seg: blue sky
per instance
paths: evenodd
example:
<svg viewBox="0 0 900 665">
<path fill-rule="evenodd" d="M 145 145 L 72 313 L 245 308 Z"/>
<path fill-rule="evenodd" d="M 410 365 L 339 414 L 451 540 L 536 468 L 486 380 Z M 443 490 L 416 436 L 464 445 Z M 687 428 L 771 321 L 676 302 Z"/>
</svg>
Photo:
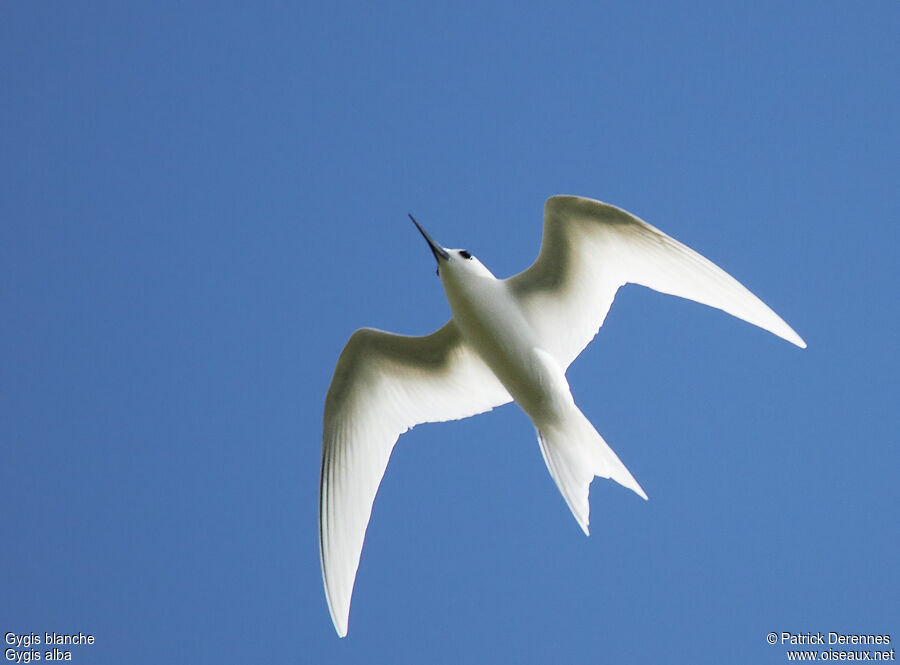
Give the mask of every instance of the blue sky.
<svg viewBox="0 0 900 665">
<path fill-rule="evenodd" d="M 489 3 L 478 8 L 427 3 L 90 3 L 6 3 L 0 6 L 0 391 L 2 571 L 0 630 L 93 633 L 97 644 L 72 652 L 82 663 L 233 662 L 784 662 L 786 649 L 764 642 L 769 631 L 900 633 L 897 410 L 898 156 L 900 6 L 893 2 L 699 3 Z M 622 289 L 603 330 L 568 372 L 575 400 L 643 485 L 649 502 L 599 478 L 592 486 L 592 536 L 585 539 L 546 471 L 529 421 L 513 405 L 461 422 L 420 426 L 400 439 L 375 504 L 352 603 L 349 638 L 336 638 L 321 590 L 316 525 L 322 406 L 335 361 L 351 332 L 362 325 L 419 335 L 441 326 L 449 315 L 430 254 L 405 215 L 411 211 L 438 241 L 474 252 L 500 277 L 526 268 L 540 247 L 542 201 L 556 193 L 587 195 L 624 207 L 718 262 L 781 314 L 810 344 L 805 351 L 719 312 L 632 286 Z"/>
</svg>

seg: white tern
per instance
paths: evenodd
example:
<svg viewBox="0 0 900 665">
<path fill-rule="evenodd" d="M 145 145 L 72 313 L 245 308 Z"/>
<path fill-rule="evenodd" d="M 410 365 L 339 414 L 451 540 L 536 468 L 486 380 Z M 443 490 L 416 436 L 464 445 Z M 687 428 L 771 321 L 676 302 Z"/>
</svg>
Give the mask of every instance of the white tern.
<svg viewBox="0 0 900 665">
<path fill-rule="evenodd" d="M 528 269 L 512 277 L 499 280 L 469 251 L 443 248 L 410 216 L 437 260 L 439 276 L 453 316 L 449 322 L 429 336 L 403 336 L 364 327 L 352 334 L 340 356 L 325 400 L 319 510 L 320 557 L 328 606 L 337 634 L 346 636 L 352 591 L 374 499 L 398 435 L 420 423 L 455 420 L 481 413 L 514 400 L 532 421 L 547 468 L 584 533 L 588 534 L 590 481 L 596 476 L 612 479 L 646 499 L 645 492 L 575 404 L 566 379 L 566 369 L 596 335 L 620 286 L 631 282 L 718 308 L 805 349 L 806 343 L 779 316 L 731 276 L 699 254 L 622 209 L 590 199 L 571 196 L 553 196 L 545 203 L 543 237 L 538 257 Z"/>
</svg>

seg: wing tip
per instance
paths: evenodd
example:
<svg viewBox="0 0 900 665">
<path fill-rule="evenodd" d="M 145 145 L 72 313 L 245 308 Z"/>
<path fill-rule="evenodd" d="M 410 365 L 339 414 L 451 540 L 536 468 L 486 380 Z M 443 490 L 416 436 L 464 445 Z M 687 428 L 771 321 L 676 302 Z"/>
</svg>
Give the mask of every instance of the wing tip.
<svg viewBox="0 0 900 665">
<path fill-rule="evenodd" d="M 322 571 L 325 595 L 329 614 L 336 632 L 339 638 L 345 638 L 348 632 L 349 615 L 350 607 L 349 598 L 343 600 L 340 593 L 336 598 L 333 585 L 329 583 L 329 578 L 327 570 L 325 553 L 320 541 L 320 558 L 322 565 Z"/>
<path fill-rule="evenodd" d="M 349 606 L 343 618 L 339 617 L 335 609 L 332 606 L 330 595 L 327 598 L 331 617 L 335 630 L 339 638 L 343 638 L 347 636 L 348 630 Z"/>
<path fill-rule="evenodd" d="M 802 349 L 807 349 L 807 344 L 804 339 L 799 336 L 792 328 L 779 318 L 779 320 L 783 325 L 783 329 L 778 331 L 768 328 L 768 330 L 776 335 Z"/>
</svg>

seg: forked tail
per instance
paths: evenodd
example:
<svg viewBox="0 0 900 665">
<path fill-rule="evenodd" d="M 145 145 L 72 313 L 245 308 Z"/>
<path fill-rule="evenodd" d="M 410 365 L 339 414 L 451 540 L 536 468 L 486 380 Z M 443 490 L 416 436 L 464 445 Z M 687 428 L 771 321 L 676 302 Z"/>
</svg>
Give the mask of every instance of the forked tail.
<svg viewBox="0 0 900 665">
<path fill-rule="evenodd" d="M 631 474 L 585 416 L 577 408 L 573 408 L 559 421 L 536 429 L 543 457 L 550 473 L 572 512 L 585 534 L 589 536 L 589 486 L 595 476 L 609 478 L 630 489 L 646 500 L 647 496 Z"/>
</svg>

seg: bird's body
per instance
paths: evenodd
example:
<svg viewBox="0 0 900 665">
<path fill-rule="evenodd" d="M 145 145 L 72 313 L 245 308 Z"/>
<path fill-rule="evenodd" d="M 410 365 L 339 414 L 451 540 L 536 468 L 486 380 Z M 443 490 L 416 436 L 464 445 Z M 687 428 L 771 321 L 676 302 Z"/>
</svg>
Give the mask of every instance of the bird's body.
<svg viewBox="0 0 900 665">
<path fill-rule="evenodd" d="M 326 595 L 336 631 L 345 636 L 352 588 L 373 500 L 397 436 L 418 423 L 458 419 L 480 413 L 514 400 L 533 422 L 546 465 L 581 528 L 588 534 L 589 485 L 594 476 L 609 477 L 647 499 L 643 489 L 575 404 L 564 372 L 597 332 L 621 284 L 633 282 L 719 308 L 805 348 L 799 336 L 761 301 L 714 264 L 648 224 L 613 206 L 577 197 L 553 197 L 547 201 L 541 252 L 532 266 L 516 276 L 500 280 L 466 250 L 445 250 L 412 219 L 430 245 L 453 318 L 431 336 L 407 337 L 365 328 L 355 332 L 341 354 L 326 398 L 320 495 L 320 546 Z"/>
<path fill-rule="evenodd" d="M 548 457 L 558 457 L 557 466 L 577 466 L 577 469 L 560 469 L 568 473 L 591 472 L 587 482 L 596 475 L 614 478 L 646 499 L 645 494 L 618 458 L 595 431 L 584 436 L 580 429 L 589 424 L 575 404 L 565 374 L 565 369 L 544 344 L 526 316 L 519 302 L 512 281 L 498 279 L 474 256 L 464 257 L 459 250 L 447 250 L 449 258 L 439 266 L 439 274 L 452 314 L 452 319 L 466 343 L 474 349 L 534 425 L 548 466 L 553 470 L 553 464 Z M 579 506 L 574 505 L 580 488 L 575 483 L 558 480 L 562 492 L 583 529 L 587 533 L 587 491 Z M 582 446 L 578 442 L 564 443 L 569 428 L 574 438 L 595 439 Z"/>
<path fill-rule="evenodd" d="M 452 314 L 452 319 L 464 339 L 479 355 L 505 387 L 513 399 L 533 420 L 561 407 L 553 404 L 570 397 L 564 372 L 542 348 L 540 342 L 518 306 L 506 282 L 495 278 L 476 258 L 466 259 L 453 255 L 460 250 L 449 250 L 450 259 L 439 273 Z"/>
</svg>

